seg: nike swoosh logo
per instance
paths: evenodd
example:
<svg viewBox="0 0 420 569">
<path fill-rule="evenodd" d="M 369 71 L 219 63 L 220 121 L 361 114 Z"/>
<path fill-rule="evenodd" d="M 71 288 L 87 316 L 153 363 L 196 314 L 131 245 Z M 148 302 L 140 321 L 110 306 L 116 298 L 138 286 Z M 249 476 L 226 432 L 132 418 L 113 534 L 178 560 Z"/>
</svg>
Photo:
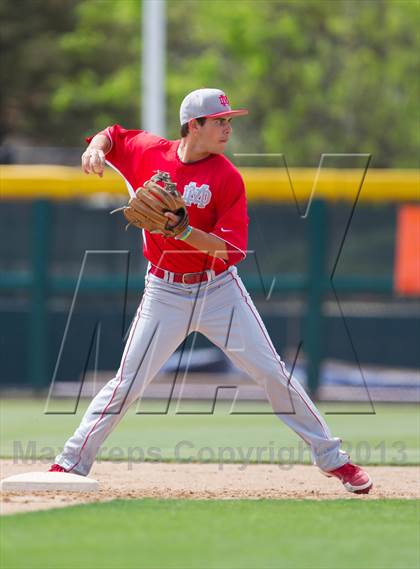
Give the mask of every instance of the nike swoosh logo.
<svg viewBox="0 0 420 569">
<path fill-rule="evenodd" d="M 221 231 L 224 232 L 231 232 L 232 230 L 221 228 Z"/>
</svg>

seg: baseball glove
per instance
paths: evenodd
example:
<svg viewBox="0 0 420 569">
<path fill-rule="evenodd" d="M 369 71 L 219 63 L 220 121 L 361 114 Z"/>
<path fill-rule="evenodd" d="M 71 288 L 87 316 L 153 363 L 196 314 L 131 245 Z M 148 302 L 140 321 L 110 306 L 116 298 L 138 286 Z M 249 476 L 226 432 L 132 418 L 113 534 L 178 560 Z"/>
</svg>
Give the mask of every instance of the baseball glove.
<svg viewBox="0 0 420 569">
<path fill-rule="evenodd" d="M 122 210 L 124 215 L 128 222 L 127 228 L 131 225 L 144 229 L 152 233 L 159 233 L 166 237 L 175 237 L 185 231 L 189 224 L 189 219 L 185 203 L 182 197 L 178 192 L 176 188 L 176 184 L 172 182 L 169 174 L 165 172 L 157 171 L 155 175 L 136 191 L 135 197 L 131 198 L 127 205 L 110 213 Z M 171 212 L 180 218 L 178 222 L 174 225 L 164 213 Z"/>
</svg>

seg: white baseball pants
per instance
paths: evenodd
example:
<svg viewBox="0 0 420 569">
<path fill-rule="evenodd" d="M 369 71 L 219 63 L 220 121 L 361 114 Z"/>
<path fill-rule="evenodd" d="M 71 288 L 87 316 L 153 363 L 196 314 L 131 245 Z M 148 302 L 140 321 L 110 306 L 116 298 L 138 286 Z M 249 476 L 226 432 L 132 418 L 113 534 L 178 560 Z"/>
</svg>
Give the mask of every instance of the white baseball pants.
<svg viewBox="0 0 420 569">
<path fill-rule="evenodd" d="M 103 442 L 122 418 L 127 410 L 190 332 L 199 331 L 225 352 L 230 359 L 264 388 L 275 413 L 311 447 L 314 462 L 323 470 L 334 470 L 349 461 L 348 455 L 340 450 L 340 439 L 332 437 L 328 427 L 315 406 L 297 380 L 290 376 L 275 349 L 259 315 L 235 268 L 231 267 L 211 281 L 193 285 L 173 284 L 150 274 L 146 278 L 146 286 L 141 303 L 134 318 L 118 372 L 93 399 L 75 433 L 66 443 L 62 453 L 56 458 L 56 462 L 68 470 L 83 475 L 87 475 Z"/>
</svg>

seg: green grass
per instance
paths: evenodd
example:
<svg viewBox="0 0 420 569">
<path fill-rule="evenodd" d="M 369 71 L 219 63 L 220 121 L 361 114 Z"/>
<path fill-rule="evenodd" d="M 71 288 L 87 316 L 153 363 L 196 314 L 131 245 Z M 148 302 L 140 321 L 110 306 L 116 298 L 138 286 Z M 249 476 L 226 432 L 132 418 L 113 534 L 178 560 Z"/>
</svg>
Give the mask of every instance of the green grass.
<svg viewBox="0 0 420 569">
<path fill-rule="evenodd" d="M 187 460 L 217 460 L 224 447 L 231 447 L 233 454 L 226 450 L 223 455 L 224 461 L 243 462 L 243 457 L 247 455 L 250 462 L 279 462 L 279 449 L 282 449 L 281 462 L 311 462 L 310 454 L 303 446 L 299 438 L 273 415 L 229 415 L 230 406 L 224 403 L 218 403 L 215 414 L 189 415 L 180 415 L 171 410 L 169 414 L 136 414 L 135 407 L 131 408 L 116 429 L 105 443 L 106 450 L 101 455 L 103 459 L 125 460 L 130 453 L 134 459 Z M 376 414 L 360 415 L 343 414 L 326 416 L 333 434 L 340 437 L 355 462 L 365 464 L 419 464 L 420 413 L 416 405 L 376 405 Z M 47 462 L 58 453 L 67 438 L 72 434 L 79 423 L 87 403 L 83 401 L 76 415 L 45 415 L 44 411 L 45 399 L 5 400 L 1 403 L 1 456 L 19 459 L 26 449 L 33 450 L 33 458 L 42 458 Z M 320 406 L 322 411 L 368 410 L 366 406 L 328 404 Z M 268 411 L 266 406 L 246 404 L 248 409 L 254 411 Z M 164 407 L 163 403 L 155 402 L 147 410 L 162 411 Z M 202 404 L 196 404 L 196 409 L 204 411 L 209 409 Z M 180 447 L 180 452 L 176 456 L 176 447 L 183 441 L 189 441 Z M 205 446 L 211 449 L 200 452 Z M 110 456 L 111 447 L 114 453 Z M 27 458 L 32 456 L 30 451 Z"/>
<path fill-rule="evenodd" d="M 383 501 L 342 500 L 325 502 L 309 501 L 187 501 L 146 499 L 134 501 L 119 501 L 3 517 L 1 528 L 2 548 L 1 566 L 5 569 L 18 568 L 64 569 L 78 567 L 86 569 L 131 568 L 217 568 L 358 569 L 417 568 L 419 564 L 419 502 L 395 500 Z"/>
<path fill-rule="evenodd" d="M 121 501 L 9 516 L 1 519 L 0 566 L 5 569 L 14 568 L 100 569 L 117 568 L 210 568 L 365 569 L 407 569 L 420 567 L 418 530 L 420 501 L 354 499 L 336 501 L 238 500 L 211 501 L 143 500 Z M 104 445 L 119 452 L 114 458 L 126 459 L 130 449 L 137 448 L 134 458 L 151 459 L 150 447 L 158 447 L 161 460 L 175 460 L 175 447 L 182 441 L 189 441 L 178 458 L 200 460 L 200 449 L 208 447 L 217 459 L 218 449 L 229 446 L 248 454 L 250 460 L 271 461 L 270 453 L 262 447 L 290 449 L 283 457 L 284 461 L 310 461 L 309 453 L 299 454 L 300 440 L 273 415 L 230 415 L 226 404 L 218 405 L 215 415 L 177 415 L 172 410 L 169 414 L 139 415 L 132 408 Z M 419 464 L 419 410 L 413 405 L 377 405 L 375 415 L 327 415 L 332 432 L 352 446 L 352 459 L 363 464 Z M 86 404 L 74 415 L 43 415 L 44 400 L 28 400 L 3 400 L 1 407 L 1 456 L 19 458 L 15 449 L 33 448 L 35 457 L 50 461 L 79 423 Z M 331 405 L 320 406 L 323 411 L 350 409 Z M 162 404 L 156 401 L 151 410 L 162 410 Z M 265 410 L 260 406 L 248 406 L 252 411 Z M 238 450 L 232 460 L 242 461 Z M 352 410 L 367 410 L 351 405 Z M 111 458 L 106 451 L 102 457 Z"/>
</svg>

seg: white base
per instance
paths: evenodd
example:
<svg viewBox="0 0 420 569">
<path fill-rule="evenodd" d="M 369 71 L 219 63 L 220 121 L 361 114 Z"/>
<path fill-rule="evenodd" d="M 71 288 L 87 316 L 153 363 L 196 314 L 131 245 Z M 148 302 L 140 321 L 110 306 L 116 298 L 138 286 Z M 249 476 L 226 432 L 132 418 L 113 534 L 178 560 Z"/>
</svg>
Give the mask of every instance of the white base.
<svg viewBox="0 0 420 569">
<path fill-rule="evenodd" d="M 88 492 L 97 491 L 99 487 L 99 483 L 95 480 L 82 476 L 70 473 L 56 472 L 31 472 L 27 473 L 14 475 L 0 481 L 0 490 L 5 491 L 29 492 L 38 491 L 56 491 L 79 492 Z"/>
</svg>

